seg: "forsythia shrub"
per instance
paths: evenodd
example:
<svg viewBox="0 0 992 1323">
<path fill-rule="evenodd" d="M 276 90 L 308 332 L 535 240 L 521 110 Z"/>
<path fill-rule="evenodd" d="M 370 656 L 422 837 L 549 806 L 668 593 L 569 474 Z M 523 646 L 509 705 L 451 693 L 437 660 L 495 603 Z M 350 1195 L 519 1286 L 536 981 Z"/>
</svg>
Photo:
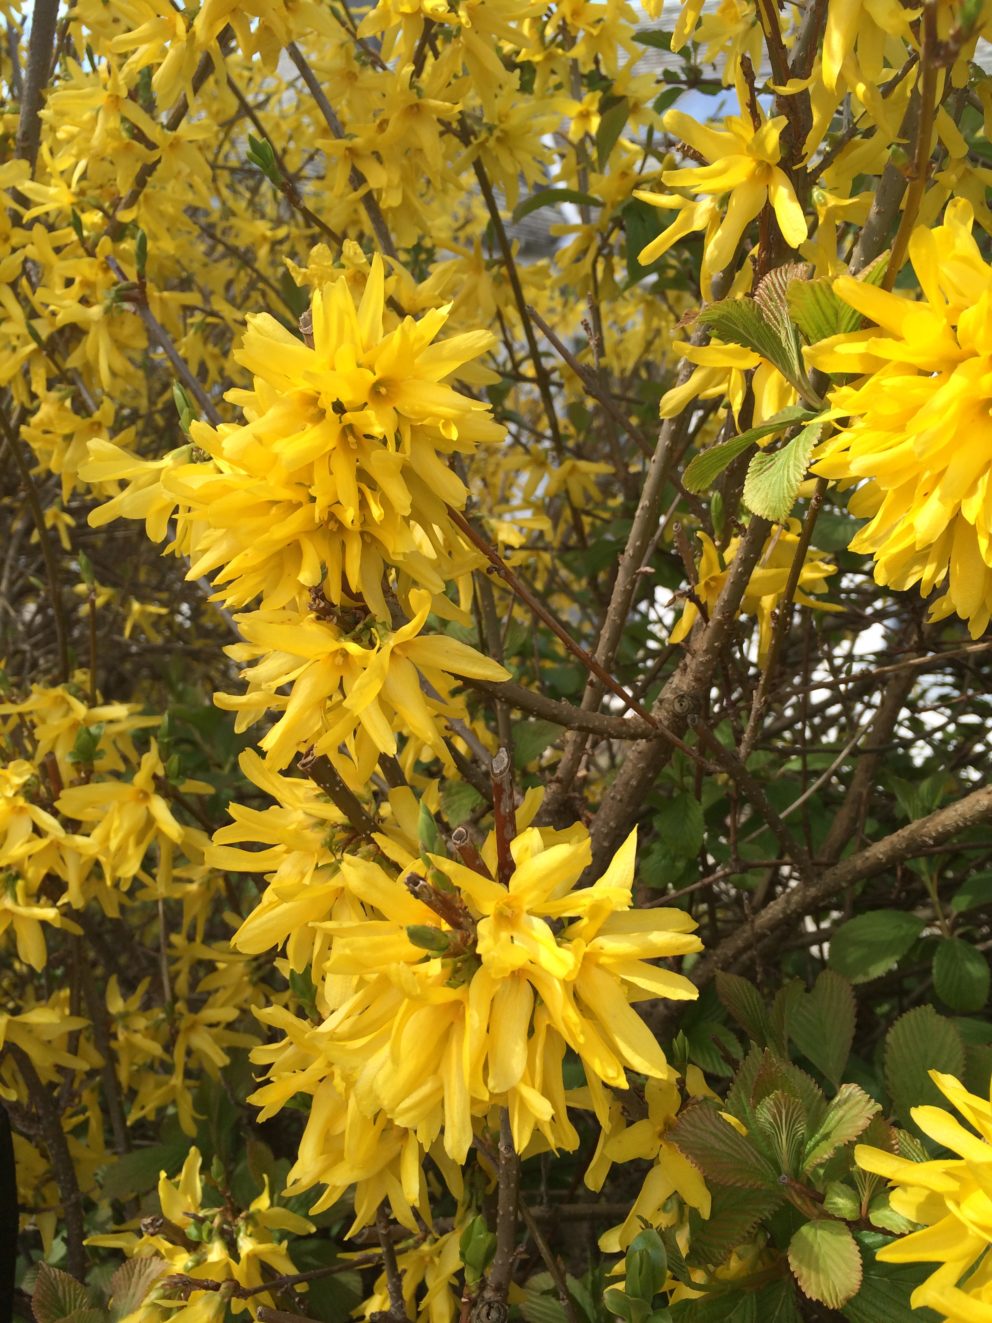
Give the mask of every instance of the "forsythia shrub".
<svg viewBox="0 0 992 1323">
<path fill-rule="evenodd" d="M 992 713 L 992 146 L 992 7 L 987 1 L 557 0 L 257 0 L 0 0 L 0 474 L 0 1315 L 54 1323 L 309 1323 L 608 1323 L 992 1321 L 992 1080 L 989 736 Z"/>
</svg>

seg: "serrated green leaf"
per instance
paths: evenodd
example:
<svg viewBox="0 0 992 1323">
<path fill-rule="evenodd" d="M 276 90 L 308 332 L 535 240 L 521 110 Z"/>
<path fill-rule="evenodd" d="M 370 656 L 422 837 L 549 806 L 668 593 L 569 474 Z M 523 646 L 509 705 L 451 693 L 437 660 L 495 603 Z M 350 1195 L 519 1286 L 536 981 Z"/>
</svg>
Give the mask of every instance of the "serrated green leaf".
<svg viewBox="0 0 992 1323">
<path fill-rule="evenodd" d="M 717 993 L 721 1002 L 730 1015 L 740 1024 L 752 1041 L 762 1046 L 768 1045 L 770 1030 L 769 1015 L 762 996 L 754 984 L 742 976 L 719 972 L 715 980 Z"/>
<path fill-rule="evenodd" d="M 59 1323 L 75 1312 L 92 1308 L 92 1298 L 86 1287 L 69 1274 L 46 1263 L 40 1263 L 32 1298 L 32 1309 L 37 1323 Z"/>
<path fill-rule="evenodd" d="M 832 968 L 855 983 L 867 982 L 888 971 L 908 952 L 924 928 L 924 921 L 913 914 L 902 911 L 885 909 L 866 912 L 842 924 L 833 935 L 830 942 L 829 963 Z"/>
<path fill-rule="evenodd" d="M 926 1005 L 912 1009 L 899 1018 L 888 1032 L 884 1052 L 884 1070 L 886 1085 L 898 1117 L 906 1127 L 912 1126 L 911 1107 L 928 1104 L 942 1107 L 946 1102 L 930 1078 L 929 1071 L 936 1070 L 960 1078 L 965 1067 L 965 1049 L 959 1033 L 951 1022 L 937 1013 L 932 1006 Z"/>
<path fill-rule="evenodd" d="M 775 366 L 806 401 L 818 408 L 823 408 L 801 367 L 797 365 L 795 346 L 790 338 L 783 339 L 777 330 L 767 320 L 759 304 L 751 298 L 721 300 L 706 307 L 699 313 L 699 321 L 712 327 L 722 341 L 740 345 L 757 353 Z"/>
<path fill-rule="evenodd" d="M 518 222 L 526 216 L 543 207 L 554 206 L 567 202 L 582 205 L 598 207 L 602 205 L 601 200 L 586 192 L 562 187 L 541 190 L 520 202 L 513 212 L 513 221 Z"/>
<path fill-rule="evenodd" d="M 674 855 L 680 858 L 693 858 L 699 853 L 704 839 L 705 827 L 702 804 L 690 793 L 680 793 L 661 804 L 655 819 L 656 829 L 665 847 Z"/>
<path fill-rule="evenodd" d="M 123 1319 L 136 1310 L 144 1302 L 155 1283 L 170 1269 L 170 1265 L 159 1256 L 133 1258 L 117 1268 L 110 1280 L 110 1316 L 115 1322 Z"/>
<path fill-rule="evenodd" d="M 828 1183 L 824 1192 L 823 1207 L 825 1211 L 839 1218 L 847 1220 L 855 1220 L 860 1217 L 861 1207 L 861 1202 L 857 1191 L 843 1181 L 833 1180 Z"/>
<path fill-rule="evenodd" d="M 793 1234 L 788 1251 L 789 1264 L 803 1293 L 808 1297 L 833 1309 L 839 1309 L 856 1294 L 862 1284 L 863 1268 L 859 1248 L 847 1226 L 836 1220 L 817 1219 L 803 1225 Z"/>
<path fill-rule="evenodd" d="M 810 1134 L 803 1157 L 803 1169 L 806 1173 L 826 1161 L 838 1148 L 860 1136 L 880 1109 L 879 1105 L 855 1084 L 848 1083 L 841 1085 L 834 1098 L 830 1100 L 824 1117 L 814 1132 Z"/>
<path fill-rule="evenodd" d="M 752 1143 L 720 1115 L 716 1107 L 705 1101 L 691 1106 L 681 1113 L 675 1125 L 667 1132 L 667 1138 L 702 1171 L 705 1178 L 726 1186 L 756 1190 L 769 1189 L 775 1186 L 779 1174 L 765 1156 L 760 1153 Z"/>
<path fill-rule="evenodd" d="M 786 289 L 787 306 L 792 319 L 802 332 L 808 343 L 812 344 L 838 334 L 854 332 L 860 328 L 862 320 L 861 314 L 834 294 L 831 277 L 820 277 L 809 280 L 794 276 Z M 879 285 L 884 276 L 888 261 L 887 253 L 881 255 L 860 273 L 858 278 L 868 284 Z"/>
<path fill-rule="evenodd" d="M 818 977 L 813 989 L 795 1000 L 789 1020 L 789 1034 L 801 1053 L 834 1085 L 838 1085 L 849 1056 L 854 1037 L 856 1013 L 855 1001 L 850 982 L 834 971 L 825 969 Z"/>
<path fill-rule="evenodd" d="M 992 872 L 985 871 L 973 874 L 958 889 L 950 901 L 950 908 L 956 913 L 992 905 Z"/>
<path fill-rule="evenodd" d="M 731 1286 L 728 1290 L 709 1293 L 701 1298 L 686 1300 L 675 1306 L 673 1316 L 675 1323 L 802 1323 L 795 1297 L 795 1292 L 791 1281 L 784 1278 L 759 1291 L 736 1290 Z"/>
<path fill-rule="evenodd" d="M 990 969 L 986 957 L 968 942 L 957 937 L 941 940 L 934 955 L 932 967 L 935 991 L 942 1002 L 953 1010 L 965 1014 L 980 1011 L 988 1000 L 990 984 Z"/>
<path fill-rule="evenodd" d="M 807 1119 L 801 1101 L 793 1095 L 777 1092 L 761 1100 L 755 1109 L 754 1125 L 750 1133 L 756 1143 L 774 1162 L 780 1173 L 794 1178 L 799 1175 L 807 1128 Z"/>
<path fill-rule="evenodd" d="M 602 112 L 595 138 L 598 170 L 602 172 L 607 164 L 611 153 L 628 119 L 630 107 L 626 97 L 622 97 Z"/>
<path fill-rule="evenodd" d="M 745 1243 L 754 1232 L 755 1228 L 779 1208 L 784 1201 L 781 1186 L 776 1183 L 775 1189 L 766 1190 L 750 1190 L 744 1198 L 739 1189 L 710 1184 L 711 1202 L 710 1216 L 704 1220 L 692 1209 L 689 1214 L 690 1241 L 686 1261 L 692 1266 L 713 1268 L 722 1263 L 733 1250 Z"/>
<path fill-rule="evenodd" d="M 806 475 L 811 455 L 823 426 L 819 421 L 809 423 L 788 443 L 772 453 L 760 452 L 753 457 L 748 468 L 743 491 L 744 502 L 753 513 L 773 522 L 783 523 L 788 519 Z"/>
<path fill-rule="evenodd" d="M 761 425 L 749 429 L 735 437 L 707 448 L 692 459 L 683 474 L 683 485 L 689 492 L 697 494 L 707 490 L 714 480 L 741 454 L 752 444 L 783 431 L 792 423 L 811 418 L 813 413 L 802 406 L 794 405 L 786 408 Z"/>
<path fill-rule="evenodd" d="M 806 263 L 790 263 L 775 268 L 760 280 L 754 291 L 755 302 L 759 305 L 766 321 L 776 334 L 789 358 L 793 373 L 799 378 L 805 377 L 800 337 L 790 315 L 786 291 L 792 281 L 809 273 L 810 269 Z"/>
</svg>

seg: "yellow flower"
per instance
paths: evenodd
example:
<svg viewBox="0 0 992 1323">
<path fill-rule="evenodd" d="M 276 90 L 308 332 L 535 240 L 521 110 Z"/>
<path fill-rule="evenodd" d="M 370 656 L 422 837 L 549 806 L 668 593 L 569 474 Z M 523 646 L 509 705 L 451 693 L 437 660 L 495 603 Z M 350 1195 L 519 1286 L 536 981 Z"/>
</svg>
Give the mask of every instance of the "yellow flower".
<svg viewBox="0 0 992 1323">
<path fill-rule="evenodd" d="M 716 273 L 728 266 L 748 224 L 757 216 L 767 202 L 771 206 L 787 244 L 794 249 L 808 237 L 807 223 L 790 179 L 778 164 L 781 156 L 780 135 L 787 122 L 783 115 L 763 120 L 756 129 L 747 113 L 725 118 L 723 129 L 701 124 L 683 112 L 672 109 L 662 118 L 666 129 L 704 158 L 706 165 L 665 170 L 661 176 L 665 185 L 716 197 L 729 196 L 723 220 L 707 242 L 707 268 Z M 680 220 L 641 254 L 640 261 L 651 261 L 688 229 L 709 227 L 710 213 L 703 207 Z M 649 193 L 643 199 L 659 205 Z"/>
<path fill-rule="evenodd" d="M 758 664 L 764 666 L 772 639 L 773 613 L 785 591 L 800 534 L 799 520 L 790 520 L 787 527 L 776 528 L 769 536 L 743 596 L 740 610 L 759 616 Z M 708 610 L 714 606 L 722 590 L 740 542 L 740 538 L 732 538 L 722 554 L 705 531 L 698 534 L 702 549 L 694 598 Z M 808 596 L 825 591 L 827 578 L 836 572 L 836 566 L 811 547 L 806 553 L 794 601 L 819 610 L 840 611 L 840 607 Z M 680 619 L 669 636 L 672 643 L 679 643 L 688 636 L 700 613 L 696 600 L 686 600 Z"/>
<path fill-rule="evenodd" d="M 958 1156 L 915 1162 L 863 1144 L 855 1148 L 855 1159 L 865 1171 L 887 1178 L 894 1186 L 889 1198 L 894 1211 L 924 1227 L 885 1246 L 877 1253 L 880 1260 L 893 1263 L 933 1263 L 940 1265 L 911 1295 L 912 1306 L 933 1308 L 949 1323 L 987 1323 L 992 1317 L 992 1257 L 987 1253 L 992 1240 L 992 1188 L 988 1177 L 992 1166 L 992 1105 L 988 1100 L 969 1093 L 955 1077 L 931 1070 L 930 1077 L 968 1125 L 944 1109 L 928 1105 L 911 1109 L 914 1122 L 938 1146 Z"/>
<path fill-rule="evenodd" d="M 612 1163 L 639 1159 L 653 1162 L 624 1222 L 603 1234 L 598 1244 L 604 1252 L 623 1252 L 645 1223 L 658 1227 L 673 1226 L 682 1214 L 681 1209 L 665 1210 L 671 1195 L 676 1192 L 685 1206 L 695 1208 L 706 1219 L 712 1202 L 700 1171 L 664 1136 L 675 1121 L 681 1101 L 678 1085 L 674 1080 L 649 1080 L 645 1087 L 647 1116 L 627 1126 L 620 1108 L 612 1110 L 611 1124 L 602 1130 L 596 1153 L 585 1177 L 586 1184 L 593 1190 L 600 1190 Z M 687 1091 L 690 1097 L 713 1096 L 705 1084 L 698 1067 L 690 1066 L 687 1072 Z"/>
<path fill-rule="evenodd" d="M 510 674 L 501 666 L 449 636 L 422 634 L 432 602 L 428 592 L 414 588 L 409 594 L 413 617 L 396 630 L 368 617 L 348 634 L 331 621 L 311 616 L 300 621 L 295 612 L 258 612 L 238 617 L 238 624 L 249 643 L 233 645 L 226 650 L 239 661 L 259 656 L 263 659 L 244 673 L 250 687 L 243 698 L 217 694 L 218 706 L 244 711 L 240 725 L 256 720 L 268 708 L 284 709 L 283 715 L 259 742 L 276 771 L 286 766 L 296 752 L 310 745 L 336 763 L 342 758 L 339 747 L 345 741 L 361 777 L 367 780 L 380 754 L 391 756 L 397 752 L 397 731 L 406 731 L 447 762 L 449 758 L 436 717 L 455 712 L 447 700 L 451 676 L 465 676 L 499 682 Z M 275 689 L 291 685 L 288 698 L 277 696 Z"/>
<path fill-rule="evenodd" d="M 156 1232 L 156 1217 L 145 1219 L 140 1237 L 129 1231 L 89 1237 L 87 1244 L 123 1248 L 130 1258 L 157 1255 L 167 1262 L 172 1273 L 215 1284 L 230 1281 L 248 1289 L 260 1287 L 268 1276 L 290 1275 L 296 1270 L 286 1249 L 273 1233 L 286 1232 L 303 1236 L 315 1230 L 312 1222 L 284 1208 L 272 1205 L 267 1176 L 261 1193 L 242 1212 L 231 1206 L 230 1196 L 222 1198 L 218 1190 L 215 1206 L 206 1198 L 199 1150 L 194 1146 L 190 1150 L 177 1180 L 171 1180 L 162 1172 L 157 1186 L 162 1218 L 172 1225 L 168 1234 Z M 216 1290 L 199 1291 L 193 1288 L 186 1307 L 167 1314 L 170 1319 L 224 1318 L 227 1301 L 225 1294 Z M 256 1305 L 270 1303 L 273 1298 L 262 1291 L 251 1297 L 253 1313 Z M 229 1301 L 235 1313 L 249 1310 L 248 1301 L 236 1298 Z M 161 1302 L 162 1286 L 156 1287 L 156 1299 Z"/>
<path fill-rule="evenodd" d="M 946 584 L 946 591 L 930 608 L 930 619 L 940 620 L 954 613 L 967 622 L 973 638 L 985 632 L 992 614 L 992 436 L 988 403 L 992 390 L 992 272 L 972 235 L 973 215 L 970 205 L 959 198 L 948 205 L 943 226 L 915 230 L 908 250 L 924 296 L 919 302 L 845 276 L 834 282 L 835 292 L 877 326 L 824 341 L 809 351 L 810 362 L 829 371 L 865 374 L 862 382 L 832 390 L 829 403 L 852 422 L 821 448 L 814 472 L 860 486 L 850 501 L 851 513 L 870 519 L 851 542 L 851 550 L 874 555 L 876 582 L 904 591 L 918 584 L 923 597 Z"/>
</svg>

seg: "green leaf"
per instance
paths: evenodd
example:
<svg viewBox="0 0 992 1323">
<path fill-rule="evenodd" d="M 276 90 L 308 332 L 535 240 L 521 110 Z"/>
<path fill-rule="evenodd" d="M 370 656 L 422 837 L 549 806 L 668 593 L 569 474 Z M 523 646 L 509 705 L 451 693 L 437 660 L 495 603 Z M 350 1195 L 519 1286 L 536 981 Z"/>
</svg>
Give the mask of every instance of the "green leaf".
<svg viewBox="0 0 992 1323">
<path fill-rule="evenodd" d="M 625 1290 L 627 1295 L 651 1304 L 655 1296 L 662 1288 L 667 1276 L 667 1255 L 663 1241 L 654 1228 L 646 1228 L 634 1237 L 627 1250 L 625 1260 Z"/>
<path fill-rule="evenodd" d="M 909 951 L 925 926 L 924 920 L 903 911 L 885 909 L 866 912 L 842 924 L 833 935 L 830 942 L 829 963 L 832 968 L 855 983 L 867 982 L 888 971 Z"/>
<path fill-rule="evenodd" d="M 847 1083 L 842 1085 L 833 1099 L 829 1102 L 825 1115 L 815 1131 L 809 1137 L 803 1158 L 803 1171 L 808 1172 L 825 1162 L 839 1147 L 852 1141 L 862 1134 L 874 1116 L 880 1112 L 880 1106 L 856 1084 Z"/>
<path fill-rule="evenodd" d="M 858 1232 L 855 1237 L 862 1249 L 864 1268 L 862 1284 L 857 1294 L 844 1306 L 842 1313 L 849 1323 L 938 1323 L 938 1315 L 926 1307 L 912 1308 L 909 1303 L 912 1292 L 932 1270 L 932 1265 L 912 1264 L 890 1264 L 876 1260 L 874 1250 L 892 1239 L 872 1232 Z"/>
<path fill-rule="evenodd" d="M 84 1285 L 68 1274 L 45 1263 L 40 1263 L 32 1298 L 32 1309 L 37 1323 L 58 1323 L 76 1311 L 91 1309 L 93 1303 L 91 1295 Z"/>
<path fill-rule="evenodd" d="M 756 1190 L 773 1189 L 777 1184 L 778 1173 L 768 1159 L 758 1151 L 752 1143 L 720 1115 L 715 1106 L 700 1101 L 681 1113 L 675 1125 L 667 1132 L 667 1138 L 702 1171 L 705 1178 L 726 1186 Z"/>
<path fill-rule="evenodd" d="M 754 1124 L 750 1133 L 756 1142 L 773 1161 L 781 1174 L 796 1178 L 800 1172 L 800 1162 L 806 1136 L 807 1120 L 802 1103 L 796 1096 L 781 1092 L 776 1092 L 761 1100 L 755 1110 Z"/>
<path fill-rule="evenodd" d="M 855 332 L 861 327 L 862 315 L 834 294 L 831 277 L 820 277 L 810 280 L 794 276 L 787 287 L 786 297 L 789 314 L 810 345 L 838 334 Z M 877 258 L 857 276 L 867 284 L 879 285 L 884 277 L 888 261 L 888 252 Z"/>
<path fill-rule="evenodd" d="M 812 420 L 792 440 L 776 451 L 758 453 L 751 459 L 746 476 L 743 493 L 744 502 L 752 512 L 773 522 L 783 523 L 788 519 L 806 475 L 812 453 L 822 429 L 822 423 Z"/>
<path fill-rule="evenodd" d="M 136 1311 L 145 1300 L 157 1280 L 170 1270 L 170 1266 L 166 1260 L 154 1256 L 131 1259 L 117 1268 L 110 1280 L 110 1317 L 116 1323 Z"/>
<path fill-rule="evenodd" d="M 100 1184 L 101 1194 L 104 1198 L 125 1200 L 137 1197 L 155 1187 L 162 1171 L 171 1176 L 179 1170 L 189 1149 L 189 1142 L 183 1139 L 132 1150 L 116 1159 L 103 1173 Z"/>
<path fill-rule="evenodd" d="M 694 1209 L 689 1212 L 690 1241 L 686 1259 L 690 1265 L 714 1268 L 724 1262 L 732 1251 L 746 1242 L 753 1235 L 755 1228 L 779 1208 L 784 1201 L 781 1185 L 776 1182 L 774 1189 L 752 1190 L 743 1198 L 739 1189 L 713 1183 L 709 1185 L 712 1200 L 709 1218 L 703 1220 Z"/>
<path fill-rule="evenodd" d="M 662 804 L 656 816 L 656 829 L 665 846 L 672 854 L 682 858 L 693 858 L 698 854 L 703 842 L 705 826 L 702 804 L 690 793 L 680 793 Z"/>
<path fill-rule="evenodd" d="M 853 1221 L 859 1219 L 861 1212 L 861 1201 L 856 1190 L 844 1182 L 833 1180 L 828 1183 L 824 1192 L 823 1207 L 825 1211 L 845 1220 Z"/>
<path fill-rule="evenodd" d="M 683 484 L 687 491 L 696 494 L 705 491 L 733 460 L 751 445 L 766 437 L 774 435 L 784 430 L 793 422 L 809 419 L 813 416 L 810 410 L 798 405 L 794 405 L 786 408 L 761 425 L 749 429 L 733 438 L 709 447 L 693 458 L 683 473 Z"/>
<path fill-rule="evenodd" d="M 788 1252 L 789 1263 L 801 1289 L 806 1296 L 833 1309 L 838 1309 L 856 1294 L 862 1284 L 863 1270 L 860 1251 L 848 1227 L 836 1220 L 817 1219 L 799 1227 L 790 1241 Z"/>
<path fill-rule="evenodd" d="M 824 970 L 818 977 L 813 989 L 795 1000 L 789 1019 L 789 1034 L 801 1053 L 836 1087 L 839 1083 L 853 1043 L 856 1013 L 855 1001 L 850 982 L 832 970 Z"/>
<path fill-rule="evenodd" d="M 755 985 L 746 978 L 720 971 L 715 980 L 717 993 L 721 1002 L 730 1015 L 738 1022 L 752 1040 L 762 1046 L 768 1045 L 771 1029 L 769 1015 L 762 996 Z"/>
<path fill-rule="evenodd" d="M 797 360 L 795 345 L 790 337 L 783 338 L 779 331 L 767 319 L 761 306 L 753 298 L 724 299 L 706 307 L 699 313 L 699 321 L 712 327 L 722 341 L 737 344 L 750 349 L 773 364 L 786 378 L 806 401 L 818 408 L 822 408 L 822 402 L 817 398 Z"/>
<path fill-rule="evenodd" d="M 516 768 L 523 769 L 537 761 L 540 757 L 562 734 L 562 728 L 553 722 L 542 720 L 528 720 L 513 724 L 513 758 Z"/>
<path fill-rule="evenodd" d="M 805 375 L 800 338 L 790 315 L 787 298 L 787 290 L 792 281 L 809 273 L 810 269 L 806 263 L 789 263 L 773 269 L 759 282 L 754 291 L 754 299 L 759 306 L 766 321 L 776 334 L 788 356 L 792 371 L 797 378 L 804 379 Z"/>
<path fill-rule="evenodd" d="M 942 1106 L 946 1102 L 928 1075 L 931 1069 L 950 1074 L 960 1078 L 965 1066 L 965 1049 L 959 1033 L 951 1022 L 937 1013 L 932 1006 L 926 1005 L 912 1009 L 899 1018 L 888 1032 L 884 1052 L 884 1070 L 886 1085 L 899 1118 L 908 1128 L 912 1123 L 910 1108 L 927 1104 Z"/>
<path fill-rule="evenodd" d="M 445 855 L 447 852 L 443 838 L 433 816 L 422 799 L 419 804 L 418 827 L 419 846 L 422 854 Z"/>
<path fill-rule="evenodd" d="M 520 1302 L 520 1310 L 526 1323 L 567 1323 L 564 1307 L 558 1299 L 528 1286 L 524 1289 Z M 616 1294 L 623 1294 L 615 1289 Z"/>
<path fill-rule="evenodd" d="M 564 187 L 541 190 L 520 202 L 513 212 L 513 221 L 517 222 L 538 209 L 549 206 L 555 206 L 567 202 L 583 205 L 598 207 L 602 205 L 601 200 L 588 193 Z"/>
<path fill-rule="evenodd" d="M 671 51 L 672 32 L 665 30 L 649 30 L 645 29 L 633 33 L 632 37 L 634 41 L 642 45 L 665 51 Z"/>
<path fill-rule="evenodd" d="M 482 796 L 475 788 L 466 782 L 458 781 L 445 781 L 440 794 L 441 809 L 446 820 L 450 827 L 454 828 L 466 822 L 483 802 Z"/>
<path fill-rule="evenodd" d="M 990 985 L 990 969 L 986 957 L 968 942 L 958 938 L 941 940 L 934 955 L 932 968 L 935 990 L 940 1000 L 953 1010 L 964 1014 L 980 1011 L 988 1000 Z"/>
<path fill-rule="evenodd" d="M 992 872 L 979 872 L 968 878 L 957 891 L 950 901 L 950 908 L 957 913 L 977 908 L 992 906 Z"/>
<path fill-rule="evenodd" d="M 598 170 L 602 172 L 608 162 L 611 153 L 628 119 L 630 106 L 626 97 L 621 97 L 601 113 L 600 121 L 595 138 Z"/>
<path fill-rule="evenodd" d="M 784 1278 L 759 1291 L 715 1290 L 700 1298 L 681 1301 L 673 1310 L 674 1323 L 802 1323 L 791 1279 Z"/>
</svg>

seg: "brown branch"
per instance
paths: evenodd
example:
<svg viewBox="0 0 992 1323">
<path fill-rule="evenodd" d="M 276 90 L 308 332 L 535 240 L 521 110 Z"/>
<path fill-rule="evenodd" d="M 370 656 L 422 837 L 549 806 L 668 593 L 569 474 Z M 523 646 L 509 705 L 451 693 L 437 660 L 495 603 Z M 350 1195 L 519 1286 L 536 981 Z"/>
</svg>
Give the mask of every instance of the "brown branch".
<svg viewBox="0 0 992 1323">
<path fill-rule="evenodd" d="M 584 710 L 574 705 L 528 689 L 512 681 L 492 682 L 472 678 L 465 681 L 470 687 L 487 694 L 509 706 L 524 711 L 570 730 L 578 730 L 604 738 L 629 740 L 638 739 L 660 739 L 665 738 L 654 725 L 636 717 L 626 717 Z"/>
<path fill-rule="evenodd" d="M 376 1218 L 376 1229 L 381 1249 L 391 1316 L 398 1323 L 408 1317 L 403 1291 L 403 1283 L 397 1260 L 395 1246 L 392 1239 L 386 1201 L 378 1207 Z"/>
<path fill-rule="evenodd" d="M 507 1299 L 511 1283 L 516 1250 L 516 1222 L 519 1192 L 519 1161 L 514 1146 L 508 1110 L 504 1107 L 500 1112 L 500 1133 L 497 1162 L 497 1194 L 496 1247 L 483 1289 L 472 1316 L 481 1323 L 501 1323 L 507 1317 Z"/>
<path fill-rule="evenodd" d="M 345 816 L 357 834 L 363 837 L 370 837 L 378 828 L 376 822 L 349 788 L 328 758 L 323 755 L 315 755 L 312 746 L 298 758 L 298 769 L 317 784 Z"/>
<path fill-rule="evenodd" d="M 495 570 L 511 589 L 556 636 L 575 657 L 607 688 L 624 702 L 625 706 L 635 712 L 656 729 L 664 739 L 696 762 L 701 761 L 697 752 L 685 743 L 655 715 L 650 712 L 634 698 L 576 641 L 533 592 L 506 563 L 495 548 L 473 528 L 460 512 L 448 505 L 448 513 L 458 528 L 486 557 Z"/>
<path fill-rule="evenodd" d="M 690 713 L 702 710 L 701 698 L 708 690 L 726 644 L 752 572 L 759 559 L 770 527 L 769 522 L 753 516 L 730 565 L 724 585 L 706 625 L 697 625 L 690 639 L 690 652 L 659 695 L 651 716 L 669 729 L 686 730 Z M 638 814 L 655 779 L 671 757 L 670 746 L 656 741 L 635 743 L 624 758 L 611 785 L 607 788 L 592 822 L 593 856 L 589 876 L 599 876 Z"/>
<path fill-rule="evenodd" d="M 352 165 L 349 177 L 351 186 L 359 196 L 377 241 L 383 253 L 396 260 L 397 252 L 382 212 L 369 184 L 356 166 Z M 344 139 L 343 127 L 321 86 L 314 72 L 294 41 L 286 46 L 286 52 L 301 75 L 322 116 L 336 139 Z"/>
<path fill-rule="evenodd" d="M 86 1279 L 87 1260 L 84 1246 L 85 1230 L 81 1194 L 75 1169 L 52 1093 L 42 1082 L 31 1059 L 25 1051 L 15 1044 L 8 1044 L 7 1049 L 12 1055 L 26 1086 L 39 1122 L 42 1135 L 62 1203 L 66 1238 L 66 1265 L 70 1274 L 82 1282 Z"/>
<path fill-rule="evenodd" d="M 4 407 L 0 404 L 0 430 L 4 433 L 0 441 L 0 457 L 6 447 L 17 469 L 36 530 L 47 576 L 58 651 L 60 675 L 63 683 L 70 678 L 69 635 L 62 597 L 60 575 L 55 549 L 46 523 L 40 497 L 29 466 L 21 452 L 17 432 Z"/>
<path fill-rule="evenodd" d="M 40 114 L 45 89 L 51 74 L 59 0 L 34 0 L 31 18 L 26 70 L 19 114 L 15 151 L 16 157 L 27 161 L 33 174 L 40 144 L 41 130 Z"/>
<path fill-rule="evenodd" d="M 843 892 L 847 888 L 951 839 L 966 830 L 992 819 L 992 787 L 982 787 L 953 804 L 915 821 L 826 870 L 809 883 L 803 883 L 782 893 L 747 924 L 724 940 L 693 969 L 692 977 L 699 987 L 710 981 L 718 971 L 754 957 L 757 947 L 773 940 L 782 929 Z"/>
<path fill-rule="evenodd" d="M 491 768 L 494 826 L 497 851 L 497 879 L 503 885 L 508 887 L 515 869 L 511 845 L 517 834 L 513 782 L 510 756 L 506 748 L 501 748 L 492 760 Z"/>
<path fill-rule="evenodd" d="M 923 36 L 920 62 L 921 72 L 919 91 L 920 112 L 917 126 L 912 176 L 906 195 L 901 221 L 893 243 L 890 257 L 882 284 L 883 289 L 891 290 L 905 259 L 911 236 L 927 186 L 934 125 L 938 103 L 937 85 L 941 70 L 936 48 L 938 43 L 935 0 L 927 0 L 923 7 L 922 28 Z"/>
<path fill-rule="evenodd" d="M 612 419 L 628 434 L 645 456 L 652 456 L 652 446 L 641 430 L 619 410 L 610 395 L 602 386 L 595 372 L 580 363 L 548 324 L 532 306 L 528 305 L 527 310 L 529 316 L 577 377 L 589 395 L 598 402 Z"/>
</svg>

